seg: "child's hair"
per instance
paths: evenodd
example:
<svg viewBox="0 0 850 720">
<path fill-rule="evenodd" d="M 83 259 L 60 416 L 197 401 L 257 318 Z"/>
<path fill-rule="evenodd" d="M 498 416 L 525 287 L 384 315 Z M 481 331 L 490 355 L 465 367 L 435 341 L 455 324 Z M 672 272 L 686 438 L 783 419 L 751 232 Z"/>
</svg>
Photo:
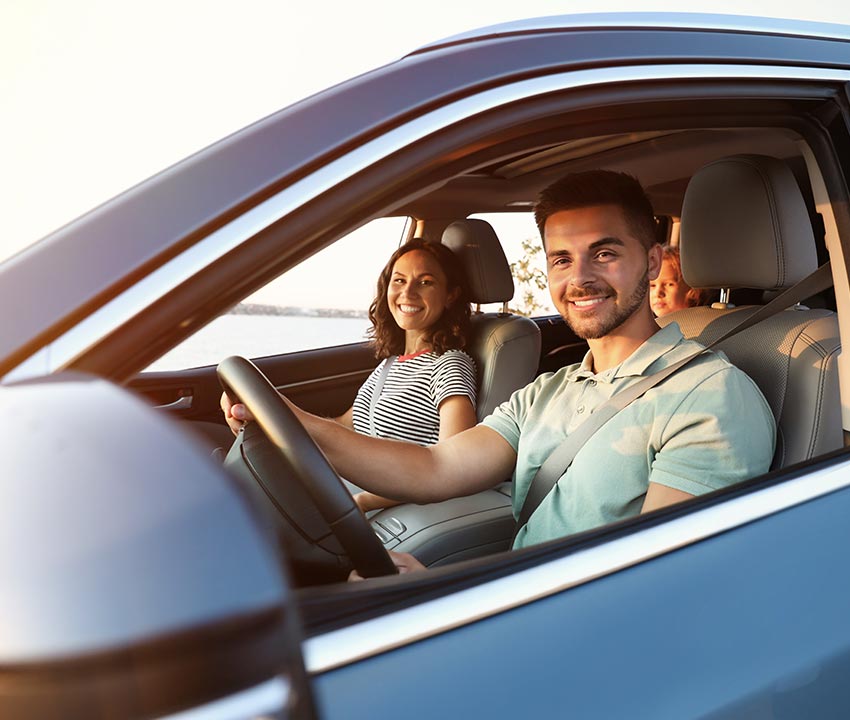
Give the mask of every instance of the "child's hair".
<svg viewBox="0 0 850 720">
<path fill-rule="evenodd" d="M 681 263 L 679 248 L 669 244 L 662 245 L 663 254 L 662 261 L 666 260 L 669 261 L 680 283 L 688 288 L 685 298 L 688 307 L 693 307 L 706 304 L 711 291 L 696 288 L 692 288 L 685 282 L 682 274 Z"/>
</svg>

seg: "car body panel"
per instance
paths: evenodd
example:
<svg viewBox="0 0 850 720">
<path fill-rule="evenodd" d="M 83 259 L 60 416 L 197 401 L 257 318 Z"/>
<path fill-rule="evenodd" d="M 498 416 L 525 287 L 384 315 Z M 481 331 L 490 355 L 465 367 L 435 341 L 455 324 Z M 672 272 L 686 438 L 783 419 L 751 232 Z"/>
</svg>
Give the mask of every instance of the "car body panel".
<svg viewBox="0 0 850 720">
<path fill-rule="evenodd" d="M 714 536 L 505 612 L 490 616 L 315 676 L 317 702 L 327 717 L 373 717 L 391 713 L 401 697 L 416 697 L 404 713 L 411 718 L 450 716 L 500 717 L 570 715 L 578 717 L 843 717 L 850 711 L 850 695 L 843 680 L 850 666 L 850 631 L 845 620 L 850 594 L 850 575 L 821 555 L 824 547 L 845 548 L 850 540 L 847 516 L 850 491 L 843 489 L 788 510 L 778 512 Z M 358 687 L 379 687 L 386 677 L 393 677 L 393 692 L 370 696 L 368 702 L 351 704 Z M 415 673 L 399 674 L 399 667 L 416 667 Z M 417 627 L 411 616 L 409 632 L 415 638 Z M 847 481 L 846 459 L 840 471 Z"/>
<path fill-rule="evenodd" d="M 169 712 L 265 689 L 306 699 L 298 717 L 450 716 L 705 717 L 842 717 L 850 713 L 850 695 L 843 680 L 850 668 L 850 575 L 842 570 L 850 533 L 850 461 L 845 450 L 641 517 L 510 554 L 454 564 L 416 576 L 289 591 L 287 576 L 251 505 L 185 430 L 195 426 L 212 445 L 230 438 L 217 408 L 219 392 L 211 367 L 137 375 L 149 362 L 269 280 L 369 219 L 433 202 L 420 227 L 444 227 L 470 198 L 499 186 L 499 207 L 527 206 L 535 190 L 564 169 L 589 164 L 629 168 L 666 149 L 651 171 L 674 216 L 683 184 L 704 159 L 752 143 L 754 134 L 793 152 L 794 170 L 826 227 L 824 252 L 832 258 L 839 316 L 850 322 L 848 185 L 850 30 L 822 25 L 699 16 L 628 15 L 549 19 L 500 26 L 448 39 L 284 109 L 141 184 L 0 266 L 0 409 L 26 431 L 25 443 L 7 432 L 5 547 L 0 575 L 16 593 L 27 586 L 30 632 L 0 644 L 0 670 L 13 680 L 44 657 L 76 672 L 75 655 L 120 649 L 130 658 L 172 632 L 217 626 L 241 602 L 250 606 L 252 583 L 239 580 L 241 554 L 265 568 L 273 633 L 261 622 L 242 632 L 211 634 L 229 638 L 196 674 L 207 686 L 171 682 L 194 692 L 171 703 Z M 343 411 L 375 361 L 366 345 L 349 345 L 259 359 L 275 385 L 309 409 L 330 415 Z M 82 589 L 67 567 L 26 569 L 26 562 L 61 563 L 64 537 L 79 550 L 89 524 L 129 531 L 144 511 L 166 528 L 133 554 L 138 535 L 102 549 L 115 571 L 95 552 Z M 195 514 L 168 526 L 181 481 L 204 497 L 219 491 L 237 510 Z M 547 327 L 541 371 L 576 360 L 584 348 L 558 321 L 540 320 Z M 60 627 L 64 611 L 90 630 L 63 645 L 45 633 Z M 718 136 L 688 156 L 689 131 L 696 128 Z M 65 608 L 59 580 L 89 595 Z M 113 619 L 120 642 L 105 642 L 99 613 Z M 67 268 L 35 302 L 20 302 L 56 275 L 55 267 Z M 155 598 L 127 619 L 128 608 L 146 591 Z M 280 666 L 265 665 L 272 646 L 285 649 Z M 96 380 L 57 374 L 68 368 L 93 371 Z M 130 598 L 110 590 L 110 579 L 121 577 Z M 457 200 L 440 215 L 441 198 L 457 191 Z M 39 504 L 58 499 L 76 516 Z M 85 664 L 94 683 L 106 664 Z M 235 536 L 253 538 L 255 548 L 229 542 Z M 204 546 L 216 552 L 196 568 Z M 38 588 L 53 587 L 53 596 L 39 600 Z M 167 601 L 187 601 L 182 616 Z M 593 139 L 586 156 L 575 143 Z M 125 382 L 136 397 L 107 381 Z M 245 674 L 256 659 L 263 671 Z"/>
</svg>

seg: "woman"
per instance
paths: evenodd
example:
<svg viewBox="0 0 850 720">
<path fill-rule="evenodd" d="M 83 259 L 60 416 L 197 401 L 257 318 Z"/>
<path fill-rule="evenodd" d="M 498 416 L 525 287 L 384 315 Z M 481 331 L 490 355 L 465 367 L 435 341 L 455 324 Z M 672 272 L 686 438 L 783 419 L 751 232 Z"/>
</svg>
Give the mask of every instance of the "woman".
<svg viewBox="0 0 850 720">
<path fill-rule="evenodd" d="M 371 334 L 377 357 L 383 360 L 361 387 L 351 408 L 336 421 L 360 433 L 429 445 L 476 425 L 475 405 L 476 379 L 473 359 L 463 351 L 468 333 L 470 313 L 465 278 L 453 252 L 441 244 L 414 239 L 399 248 L 391 257 L 379 276 L 375 300 L 370 306 Z M 362 491 L 354 496 L 361 509 L 365 511 L 398 504 L 394 501 Z M 377 384 L 379 397 L 372 401 Z"/>
<path fill-rule="evenodd" d="M 368 311 L 372 326 L 370 333 L 377 357 L 383 360 L 360 388 L 351 408 L 334 421 L 359 433 L 429 445 L 458 433 L 475 425 L 476 374 L 472 358 L 463 351 L 469 330 L 470 309 L 464 275 L 452 250 L 441 244 L 414 239 L 397 249 L 379 275 L 376 296 Z M 366 492 L 355 494 L 355 499 L 363 512 L 398 504 L 392 500 Z M 222 407 L 229 425 L 236 433 L 242 422 L 232 416 L 229 403 L 223 394 Z M 235 406 L 240 415 L 244 408 Z"/>
<path fill-rule="evenodd" d="M 653 312 L 658 317 L 685 308 L 697 306 L 705 303 L 705 291 L 692 288 L 686 284 L 682 277 L 680 257 L 678 248 L 670 245 L 664 245 L 661 270 L 658 276 L 655 280 L 650 281 L 650 301 Z"/>
</svg>

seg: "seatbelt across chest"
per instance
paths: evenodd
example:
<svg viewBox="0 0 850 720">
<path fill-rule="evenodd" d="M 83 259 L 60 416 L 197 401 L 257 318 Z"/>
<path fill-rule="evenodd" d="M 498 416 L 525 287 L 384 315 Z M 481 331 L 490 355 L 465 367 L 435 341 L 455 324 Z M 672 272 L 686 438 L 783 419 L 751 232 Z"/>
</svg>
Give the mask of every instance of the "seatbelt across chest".
<svg viewBox="0 0 850 720">
<path fill-rule="evenodd" d="M 369 429 L 371 437 L 377 437 L 375 427 L 375 412 L 382 390 L 391 368 L 397 357 L 391 356 L 386 359 L 373 388 L 369 406 Z"/>
<path fill-rule="evenodd" d="M 639 397 L 703 353 L 736 334 L 787 308 L 832 286 L 831 265 L 827 262 L 726 332 L 702 349 L 650 376 L 644 378 L 620 391 L 596 408 L 589 417 L 556 448 L 538 470 L 532 481 L 518 517 L 511 545 L 533 513 L 569 468 L 575 456 L 587 441 L 609 420 Z"/>
</svg>

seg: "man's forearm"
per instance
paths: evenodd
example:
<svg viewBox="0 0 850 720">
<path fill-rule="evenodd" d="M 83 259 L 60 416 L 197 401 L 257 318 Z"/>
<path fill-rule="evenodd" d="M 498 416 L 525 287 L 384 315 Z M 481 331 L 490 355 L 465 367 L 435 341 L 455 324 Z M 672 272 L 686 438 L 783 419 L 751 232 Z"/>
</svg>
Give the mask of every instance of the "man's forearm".
<svg viewBox="0 0 850 720">
<path fill-rule="evenodd" d="M 452 492 L 441 480 L 438 464 L 429 448 L 406 442 L 370 437 L 348 429 L 331 419 L 319 417 L 306 412 L 289 403 L 305 427 L 339 473 L 344 477 L 359 486 L 375 494 L 406 502 L 421 503 L 436 502 L 452 496 Z"/>
</svg>

